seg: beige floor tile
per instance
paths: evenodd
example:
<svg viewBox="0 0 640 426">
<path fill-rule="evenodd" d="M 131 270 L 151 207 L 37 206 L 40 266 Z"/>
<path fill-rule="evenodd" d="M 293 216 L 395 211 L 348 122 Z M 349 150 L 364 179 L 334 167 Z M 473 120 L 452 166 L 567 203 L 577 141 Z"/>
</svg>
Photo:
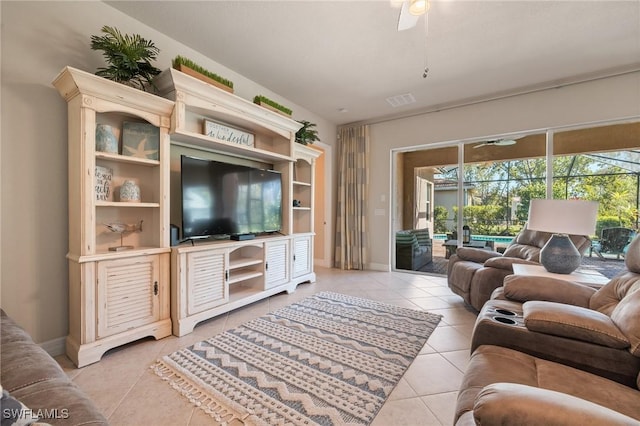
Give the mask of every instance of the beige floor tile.
<svg viewBox="0 0 640 426">
<path fill-rule="evenodd" d="M 440 393 L 458 391 L 463 375 L 458 369 L 439 354 L 429 354 L 419 355 L 409 368 L 404 376 L 409 384 L 419 396 L 425 396 Z"/>
<path fill-rule="evenodd" d="M 457 392 L 449 392 L 421 397 L 422 401 L 425 403 L 432 413 L 434 413 L 438 420 L 444 425 L 452 425 L 454 420 L 457 397 Z"/>
<path fill-rule="evenodd" d="M 405 379 L 401 378 L 397 385 L 389 396 L 388 400 L 394 400 L 403 399 L 414 398 L 418 396 Z"/>
<path fill-rule="evenodd" d="M 468 323 L 464 324 L 454 325 L 452 327 L 461 333 L 467 336 L 468 336 L 470 340 L 472 336 L 475 323 Z"/>
<path fill-rule="evenodd" d="M 372 423 L 372 426 L 437 426 L 442 425 L 437 418 L 427 407 L 425 403 L 419 398 L 407 399 L 388 401 L 382 408 Z"/>
<path fill-rule="evenodd" d="M 68 377 L 73 380 L 76 376 L 82 372 L 82 370 L 77 368 L 69 358 L 65 355 L 61 355 L 54 357 L 54 358 L 61 367 Z"/>
<path fill-rule="evenodd" d="M 470 347 L 470 338 L 465 334 L 458 331 L 455 327 L 443 325 L 439 325 L 428 339 L 428 344 L 439 352 L 446 352 L 458 350 L 469 349 Z"/>
<path fill-rule="evenodd" d="M 424 290 L 433 296 L 441 296 L 445 297 L 452 296 L 453 294 L 449 288 L 445 286 L 437 286 L 433 287 L 425 288 Z"/>
<path fill-rule="evenodd" d="M 441 302 L 446 304 L 446 309 L 433 309 L 429 312 L 442 315 L 442 323 L 448 325 L 475 324 L 477 314 L 470 310 L 465 308 L 450 308 L 450 305 L 446 301 L 441 298 L 438 298 Z"/>
<path fill-rule="evenodd" d="M 108 418 L 110 424 L 119 426 L 155 425 L 187 425 L 195 408 L 192 404 L 158 376 L 149 367 L 147 370 L 127 394 L 118 407 Z"/>
<path fill-rule="evenodd" d="M 440 354 L 455 366 L 462 372 L 466 371 L 466 368 L 470 358 L 470 350 L 458 350 L 460 351 L 442 352 Z"/>
<path fill-rule="evenodd" d="M 429 310 L 431 313 L 435 310 L 445 309 L 449 307 L 447 302 L 438 297 L 433 296 L 431 297 L 418 297 L 420 298 L 415 297 L 410 299 L 412 303 L 416 304 L 423 309 Z"/>
</svg>

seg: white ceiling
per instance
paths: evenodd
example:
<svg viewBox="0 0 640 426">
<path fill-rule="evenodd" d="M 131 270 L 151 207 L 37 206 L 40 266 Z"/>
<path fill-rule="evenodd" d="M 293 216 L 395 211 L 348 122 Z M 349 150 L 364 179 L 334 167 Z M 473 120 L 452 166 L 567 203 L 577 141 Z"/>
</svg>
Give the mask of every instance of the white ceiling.
<svg viewBox="0 0 640 426">
<path fill-rule="evenodd" d="M 428 15 L 428 37 L 423 16 L 415 28 L 401 32 L 396 31 L 399 9 L 392 7 L 389 0 L 367 1 L 108 1 L 110 5 L 282 96 L 337 124 L 342 124 L 446 107 L 460 103 L 640 69 L 640 1 L 482 1 L 434 0 Z M 413 104 L 392 108 L 384 99 L 410 92 L 417 101 Z M 430 70 L 427 78 L 422 78 L 426 56 Z"/>
</svg>

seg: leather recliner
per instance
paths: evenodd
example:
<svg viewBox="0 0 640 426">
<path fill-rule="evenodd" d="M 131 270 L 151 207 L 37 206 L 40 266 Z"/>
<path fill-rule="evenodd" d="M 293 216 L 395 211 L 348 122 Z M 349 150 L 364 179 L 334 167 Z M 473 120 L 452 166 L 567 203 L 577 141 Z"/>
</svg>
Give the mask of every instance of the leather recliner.
<svg viewBox="0 0 640 426">
<path fill-rule="evenodd" d="M 504 287 L 496 290 L 479 314 L 474 328 L 471 347 L 472 351 L 483 345 L 497 345 L 517 350 L 541 358 L 557 362 L 590 372 L 628 386 L 634 386 L 640 370 L 640 237 L 636 237 L 629 246 L 625 260 L 627 270 L 620 273 L 598 290 L 581 284 L 547 277 L 521 276 L 510 276 L 505 279 Z"/>
<path fill-rule="evenodd" d="M 515 350 L 497 346 L 483 345 L 474 352 L 469 362 L 458 394 L 454 422 L 455 426 L 488 425 L 562 425 L 566 426 L 599 425 L 640 425 L 640 374 L 632 388 L 599 376 L 558 363 L 538 358 Z"/>
<path fill-rule="evenodd" d="M 455 254 L 450 257 L 447 268 L 447 280 L 449 288 L 456 294 L 462 297 L 464 301 L 479 312 L 485 303 L 489 300 L 493 291 L 503 285 L 503 281 L 506 276 L 513 274 L 513 263 L 520 263 L 539 264 L 539 252 L 553 234 L 545 232 L 523 229 L 514 239 L 503 254 L 493 251 L 475 248 L 465 247 L 458 248 Z M 569 235 L 572 241 L 580 253 L 584 254 L 591 245 L 591 240 L 585 236 Z"/>
</svg>

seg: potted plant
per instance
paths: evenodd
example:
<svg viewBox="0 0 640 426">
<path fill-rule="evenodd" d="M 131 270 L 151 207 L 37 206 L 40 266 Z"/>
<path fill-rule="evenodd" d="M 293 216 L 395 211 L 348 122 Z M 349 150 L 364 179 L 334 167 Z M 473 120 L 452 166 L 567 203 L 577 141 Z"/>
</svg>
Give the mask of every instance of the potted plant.
<svg viewBox="0 0 640 426">
<path fill-rule="evenodd" d="M 254 103 L 262 106 L 275 112 L 281 113 L 283 115 L 287 116 L 291 116 L 292 110 L 279 104 L 264 96 L 260 95 L 256 95 L 254 98 Z"/>
<path fill-rule="evenodd" d="M 298 143 L 305 145 L 312 144 L 316 141 L 320 140 L 317 135 L 316 124 L 305 120 L 297 121 L 303 125 L 296 133 L 295 140 Z"/>
<path fill-rule="evenodd" d="M 103 26 L 101 30 L 105 35 L 99 36 L 91 35 L 91 49 L 98 51 L 103 51 L 104 58 L 109 66 L 97 69 L 96 75 L 145 91 L 149 87 L 154 87 L 152 81 L 155 76 L 161 72 L 150 63 L 157 58 L 159 50 L 152 41 L 148 41 L 137 34 L 131 35 L 123 34 L 115 27 Z"/>
<path fill-rule="evenodd" d="M 228 92 L 233 93 L 233 82 L 222 77 L 204 68 L 187 58 L 178 55 L 173 59 L 172 64 L 173 68 L 217 87 Z"/>
</svg>

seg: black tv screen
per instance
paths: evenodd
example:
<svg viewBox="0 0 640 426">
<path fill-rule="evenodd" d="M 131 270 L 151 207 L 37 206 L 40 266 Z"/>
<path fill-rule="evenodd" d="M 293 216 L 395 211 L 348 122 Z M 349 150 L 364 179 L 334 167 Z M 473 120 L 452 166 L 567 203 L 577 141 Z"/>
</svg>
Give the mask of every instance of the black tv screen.
<svg viewBox="0 0 640 426">
<path fill-rule="evenodd" d="M 183 238 L 188 238 L 227 235 L 255 234 L 280 231 L 282 227 L 282 182 L 280 173 L 271 171 L 182 155 L 181 160 L 182 219 Z"/>
</svg>

